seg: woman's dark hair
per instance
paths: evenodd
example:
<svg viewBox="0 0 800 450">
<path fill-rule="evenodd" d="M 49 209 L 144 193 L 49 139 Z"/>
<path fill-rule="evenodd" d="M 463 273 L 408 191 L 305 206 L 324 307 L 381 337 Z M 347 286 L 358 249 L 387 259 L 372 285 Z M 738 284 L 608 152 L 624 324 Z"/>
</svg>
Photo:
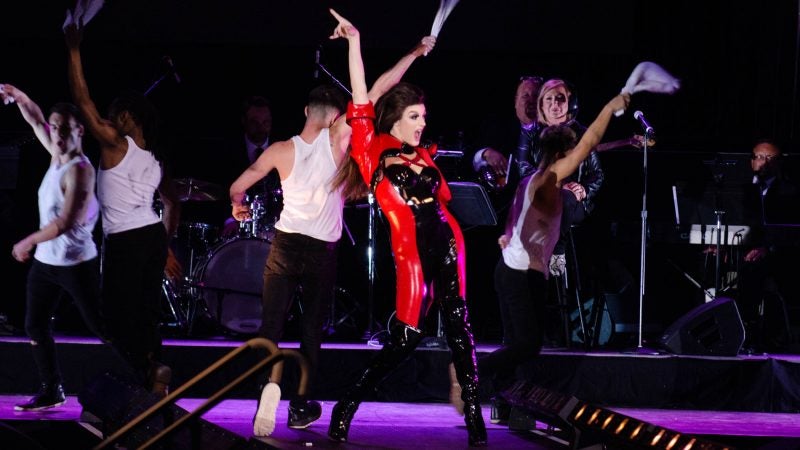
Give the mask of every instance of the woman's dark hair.
<svg viewBox="0 0 800 450">
<path fill-rule="evenodd" d="M 545 166 L 549 165 L 556 161 L 560 155 L 574 148 L 577 144 L 577 137 L 576 132 L 569 126 L 569 123 L 548 126 L 540 133 L 540 140 L 542 151 L 542 159 L 541 164 Z"/>
<path fill-rule="evenodd" d="M 346 202 L 350 202 L 358 200 L 366 197 L 369 191 L 369 187 L 362 177 L 358 165 L 352 157 L 348 156 L 347 158 L 338 169 L 331 182 L 331 186 L 332 190 L 342 189 L 342 195 Z"/>
<path fill-rule="evenodd" d="M 425 95 L 421 88 L 405 82 L 401 82 L 394 86 L 390 90 L 380 97 L 375 106 L 376 114 L 376 131 L 379 133 L 388 133 L 396 122 L 401 118 L 404 111 L 408 106 L 425 103 Z"/>
<path fill-rule="evenodd" d="M 157 150 L 158 126 L 158 117 L 156 109 L 148 99 L 141 93 L 134 91 L 124 91 L 112 101 L 108 109 L 108 116 L 112 121 L 120 114 L 124 112 L 128 112 L 135 123 L 141 127 L 149 151 L 153 152 L 157 159 L 161 160 L 160 154 Z"/>
</svg>

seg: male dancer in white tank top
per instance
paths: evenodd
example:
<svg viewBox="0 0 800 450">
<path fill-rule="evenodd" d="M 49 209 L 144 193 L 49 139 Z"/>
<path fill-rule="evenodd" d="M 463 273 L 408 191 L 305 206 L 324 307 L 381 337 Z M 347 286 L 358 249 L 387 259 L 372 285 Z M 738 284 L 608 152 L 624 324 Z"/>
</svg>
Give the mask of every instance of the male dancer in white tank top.
<svg viewBox="0 0 800 450">
<path fill-rule="evenodd" d="M 162 339 L 160 333 L 161 291 L 164 272 L 173 277 L 180 276 L 180 268 L 169 249 L 169 237 L 174 235 L 178 223 L 179 207 L 177 196 L 161 162 L 153 152 L 155 145 L 155 110 L 142 94 L 132 92 L 118 96 L 109 107 L 109 119 L 102 118 L 90 96 L 84 75 L 80 51 L 81 31 L 72 25 L 65 28 L 65 38 L 68 51 L 68 79 L 74 100 L 84 116 L 87 128 L 98 142 L 100 150 L 97 191 L 101 206 L 103 235 L 101 295 L 105 317 L 112 340 L 136 371 L 137 381 L 157 395 L 166 396 L 171 378 L 171 369 L 161 362 Z M 157 192 L 164 207 L 161 218 L 154 210 L 154 198 Z"/>
<path fill-rule="evenodd" d="M 16 102 L 23 117 L 32 127 L 37 138 L 51 155 L 50 164 L 38 192 L 40 229 L 23 238 L 13 246 L 12 255 L 18 262 L 28 262 L 34 256 L 27 276 L 25 330 L 31 341 L 31 346 L 41 385 L 38 393 L 27 402 L 14 406 L 19 411 L 36 411 L 59 406 L 64 403 L 65 399 L 52 330 L 51 318 L 57 308 L 60 292 L 69 293 L 89 330 L 106 342 L 100 318 L 98 252 L 92 235 L 99 215 L 99 205 L 94 193 L 95 170 L 82 150 L 83 126 L 80 121 L 78 110 L 74 105 L 63 103 L 54 105 L 47 120 L 38 105 L 23 92 L 10 85 L 0 85 L 0 97 L 5 104 Z"/>
<path fill-rule="evenodd" d="M 277 343 L 282 337 L 291 300 L 298 285 L 303 289 L 303 314 L 301 320 L 301 352 L 308 360 L 312 374 L 315 368 L 323 331 L 322 326 L 333 294 L 336 272 L 337 243 L 341 236 L 343 200 L 340 189 L 333 189 L 331 182 L 345 157 L 350 131 L 343 121 L 335 121 L 344 111 L 345 97 L 336 87 L 325 85 L 312 90 L 305 110 L 306 122 L 300 134 L 288 140 L 273 143 L 261 155 L 229 188 L 234 218 L 241 221 L 249 217 L 249 207 L 243 203 L 246 190 L 272 170 L 277 169 L 283 192 L 283 206 L 265 267 L 262 299 L 263 313 L 259 335 Z M 275 364 L 263 392 L 254 426 L 254 434 L 262 437 L 274 431 L 275 413 L 280 396 L 281 364 Z M 289 408 L 289 428 L 305 428 L 320 417 L 321 410 L 319 403 L 301 397 L 291 400 Z"/>
<path fill-rule="evenodd" d="M 312 379 L 316 368 L 323 332 L 322 328 L 333 294 L 336 270 L 336 244 L 341 236 L 343 199 L 367 190 L 356 169 L 349 178 L 343 170 L 349 161 L 348 150 L 351 133 L 344 116 L 346 100 L 333 86 L 321 86 L 311 91 L 306 109 L 306 122 L 300 134 L 289 140 L 273 143 L 262 154 L 230 187 L 233 217 L 240 221 L 250 218 L 249 206 L 243 203 L 246 190 L 275 168 L 281 180 L 284 206 L 276 226 L 277 233 L 272 242 L 264 273 L 262 325 L 258 334 L 277 343 L 282 337 L 287 311 L 297 284 L 303 285 L 303 310 L 300 352 L 308 359 Z M 279 363 L 273 366 L 268 383 L 264 384 L 254 420 L 254 435 L 267 437 L 274 431 L 276 411 L 281 394 L 279 386 L 283 364 Z M 374 101 L 400 81 L 404 73 L 419 56 L 427 55 L 435 46 L 435 37 L 427 36 L 378 78 L 369 92 L 370 99 Z M 288 427 L 298 429 L 307 428 L 321 416 L 321 405 L 298 395 L 289 405 Z"/>
</svg>

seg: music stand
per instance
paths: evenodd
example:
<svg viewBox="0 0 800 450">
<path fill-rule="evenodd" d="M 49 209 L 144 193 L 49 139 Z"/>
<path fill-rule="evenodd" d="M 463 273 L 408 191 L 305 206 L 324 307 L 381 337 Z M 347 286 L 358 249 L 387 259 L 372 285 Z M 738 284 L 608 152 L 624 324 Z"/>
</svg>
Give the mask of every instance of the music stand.
<svg viewBox="0 0 800 450">
<path fill-rule="evenodd" d="M 452 198 L 447 207 L 461 226 L 469 226 L 488 225 L 493 226 L 497 224 L 497 216 L 486 192 L 482 185 L 472 182 L 451 182 L 447 184 L 451 190 Z"/>
</svg>

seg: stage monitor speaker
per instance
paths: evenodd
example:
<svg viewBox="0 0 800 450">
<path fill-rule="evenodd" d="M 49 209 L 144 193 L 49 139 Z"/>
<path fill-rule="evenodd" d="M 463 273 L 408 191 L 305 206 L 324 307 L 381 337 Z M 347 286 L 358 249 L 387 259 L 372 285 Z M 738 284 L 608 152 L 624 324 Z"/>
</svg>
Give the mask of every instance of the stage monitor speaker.
<svg viewBox="0 0 800 450">
<path fill-rule="evenodd" d="M 734 299 L 719 297 L 693 309 L 673 323 L 663 334 L 660 339 L 660 344 L 669 351 L 676 354 L 726 356 L 737 356 L 744 342 L 745 330 L 737 307 Z"/>
<path fill-rule="evenodd" d="M 485 190 L 481 185 L 471 182 L 450 182 L 448 185 L 452 194 L 452 198 L 448 206 L 448 208 L 453 215 L 462 226 L 493 225 L 497 225 L 497 217 L 493 207 Z"/>
</svg>

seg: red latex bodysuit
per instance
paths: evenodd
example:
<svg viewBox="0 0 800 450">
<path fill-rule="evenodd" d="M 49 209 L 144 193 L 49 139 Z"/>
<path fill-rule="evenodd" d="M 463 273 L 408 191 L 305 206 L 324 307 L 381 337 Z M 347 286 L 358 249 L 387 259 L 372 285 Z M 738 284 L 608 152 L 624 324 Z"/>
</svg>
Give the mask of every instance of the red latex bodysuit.
<svg viewBox="0 0 800 450">
<path fill-rule="evenodd" d="M 399 164 L 383 167 L 382 155 L 397 156 L 404 145 L 390 134 L 375 134 L 373 120 L 375 116 L 372 104 L 356 105 L 349 103 L 347 119 L 353 129 L 351 155 L 355 160 L 365 181 L 373 187 L 376 200 L 390 225 L 392 246 L 397 273 L 396 309 L 398 320 L 412 327 L 419 328 L 433 300 L 431 288 L 436 285 L 436 298 L 456 296 L 463 300 L 465 296 L 465 251 L 463 237 L 459 226 L 446 207 L 451 197 L 450 191 L 432 159 L 437 147 L 425 148 L 417 146 L 412 154 L 421 158 L 427 166 L 419 174 Z M 412 150 L 405 144 L 405 151 Z"/>
<path fill-rule="evenodd" d="M 351 102 L 348 107 L 347 118 L 353 130 L 351 155 L 358 164 L 362 177 L 371 186 L 380 207 L 390 223 L 391 241 L 397 273 L 396 309 L 398 321 L 389 329 L 389 338 L 356 382 L 332 410 L 328 435 L 332 440 L 346 441 L 350 423 L 360 402 L 382 380 L 411 354 L 423 337 L 421 325 L 435 297 L 441 309 L 444 328 L 464 406 L 464 418 L 471 444 L 486 443 L 486 431 L 481 414 L 478 390 L 478 377 L 474 343 L 465 302 L 465 256 L 463 239 L 459 226 L 446 207 L 451 194 L 431 156 L 435 150 L 411 147 L 388 135 L 375 133 L 373 121 L 375 116 L 372 104 L 354 106 Z M 389 155 L 403 162 L 385 166 L 385 158 Z M 418 174 L 414 168 L 422 168 Z"/>
</svg>

